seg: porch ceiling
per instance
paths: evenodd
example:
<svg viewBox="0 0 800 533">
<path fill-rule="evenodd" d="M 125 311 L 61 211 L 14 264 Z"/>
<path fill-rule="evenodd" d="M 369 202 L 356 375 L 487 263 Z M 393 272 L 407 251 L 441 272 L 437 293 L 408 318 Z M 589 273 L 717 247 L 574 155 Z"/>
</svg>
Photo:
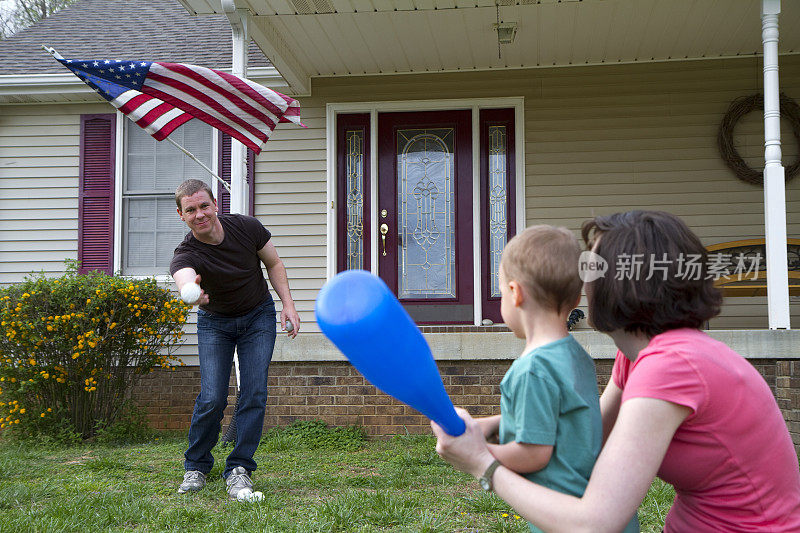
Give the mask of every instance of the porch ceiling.
<svg viewBox="0 0 800 533">
<path fill-rule="evenodd" d="M 538 67 L 727 57 L 756 55 L 761 51 L 760 1 L 750 0 L 506 0 L 416 0 L 235 0 L 236 7 L 248 9 L 253 16 L 249 33 L 285 78 L 302 91 L 310 77 Z M 800 53 L 800 1 L 782 1 L 780 53 Z M 180 0 L 191 14 L 224 13 L 220 0 Z M 517 23 L 516 39 L 510 44 L 499 44 L 493 26 L 497 21 Z"/>
</svg>

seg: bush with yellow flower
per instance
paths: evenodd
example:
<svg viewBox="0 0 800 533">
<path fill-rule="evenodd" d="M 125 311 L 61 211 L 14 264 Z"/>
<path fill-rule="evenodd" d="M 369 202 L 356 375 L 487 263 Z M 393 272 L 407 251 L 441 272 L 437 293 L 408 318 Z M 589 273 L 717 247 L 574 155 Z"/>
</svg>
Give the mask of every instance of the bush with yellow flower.
<svg viewBox="0 0 800 533">
<path fill-rule="evenodd" d="M 182 342 L 183 328 L 190 308 L 154 279 L 129 279 L 95 272 L 80 276 L 72 265 L 62 277 L 31 276 L 23 282 L 0 289 L 0 431 L 11 429 L 24 435 L 47 435 L 50 430 L 62 431 L 65 426 L 85 438 L 92 437 L 98 428 L 113 423 L 121 413 L 127 392 L 140 376 L 159 368 L 172 369 L 181 361 L 172 355 Z"/>
</svg>

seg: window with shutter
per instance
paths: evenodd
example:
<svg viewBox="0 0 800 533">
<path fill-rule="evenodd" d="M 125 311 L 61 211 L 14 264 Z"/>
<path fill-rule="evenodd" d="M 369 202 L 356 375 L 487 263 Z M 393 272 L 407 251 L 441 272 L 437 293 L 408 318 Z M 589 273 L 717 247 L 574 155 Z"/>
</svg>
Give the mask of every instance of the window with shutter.
<svg viewBox="0 0 800 533">
<path fill-rule="evenodd" d="M 80 169 L 79 174 L 79 212 L 78 257 L 81 273 L 97 270 L 111 274 L 113 269 L 114 186 L 115 164 L 115 140 L 116 118 L 115 114 L 81 115 Z"/>
<path fill-rule="evenodd" d="M 78 257 L 81 263 L 80 272 L 100 270 L 110 274 L 114 271 L 113 246 L 115 205 L 122 207 L 121 247 L 121 270 L 124 275 L 165 275 L 175 247 L 181 242 L 188 230 L 175 211 L 174 190 L 183 180 L 193 178 L 207 182 L 217 193 L 221 213 L 229 213 L 229 195 L 204 169 L 167 142 L 157 142 L 142 129 L 126 121 L 124 125 L 122 195 L 115 199 L 116 114 L 81 115 L 79 221 Z M 219 134 L 208 125 L 196 120 L 183 125 L 170 136 L 194 154 L 210 168 L 215 148 L 212 136 Z M 230 136 L 219 137 L 216 159 L 219 175 L 230 183 Z M 254 153 L 248 149 L 247 178 L 249 186 L 249 215 L 254 213 Z"/>
</svg>

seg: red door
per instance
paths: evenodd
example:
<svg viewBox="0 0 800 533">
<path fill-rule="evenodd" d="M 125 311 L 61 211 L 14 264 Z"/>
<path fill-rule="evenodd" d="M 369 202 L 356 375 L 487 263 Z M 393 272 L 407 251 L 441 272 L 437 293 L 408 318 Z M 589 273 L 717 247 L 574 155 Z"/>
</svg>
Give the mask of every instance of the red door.
<svg viewBox="0 0 800 533">
<path fill-rule="evenodd" d="M 377 224 L 378 268 L 379 275 L 395 293 L 410 315 L 420 324 L 472 323 L 474 306 L 472 232 L 472 180 L 471 111 L 397 113 L 380 113 L 378 119 L 378 220 Z"/>
</svg>

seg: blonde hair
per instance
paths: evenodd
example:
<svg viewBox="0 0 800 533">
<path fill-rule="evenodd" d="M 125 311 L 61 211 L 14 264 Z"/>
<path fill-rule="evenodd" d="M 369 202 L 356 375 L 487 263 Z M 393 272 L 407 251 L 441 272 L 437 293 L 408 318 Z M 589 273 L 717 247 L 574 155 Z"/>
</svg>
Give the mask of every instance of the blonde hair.
<svg viewBox="0 0 800 533">
<path fill-rule="evenodd" d="M 580 246 L 575 236 L 566 228 L 547 225 L 535 225 L 527 228 L 509 241 L 503 251 L 501 267 L 507 281 L 516 281 L 522 285 L 535 301 L 546 309 L 561 313 L 572 309 L 581 292 L 582 284 L 578 271 L 580 251 Z"/>
</svg>

